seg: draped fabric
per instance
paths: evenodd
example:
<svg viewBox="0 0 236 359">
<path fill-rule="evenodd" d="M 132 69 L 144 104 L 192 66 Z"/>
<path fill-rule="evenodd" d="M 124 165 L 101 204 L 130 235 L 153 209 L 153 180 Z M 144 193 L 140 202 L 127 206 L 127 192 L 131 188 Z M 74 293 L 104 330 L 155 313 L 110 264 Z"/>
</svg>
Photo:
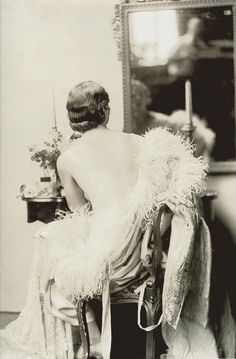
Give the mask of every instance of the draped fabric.
<svg viewBox="0 0 236 359">
<path fill-rule="evenodd" d="M 5 329 L 1 334 L 2 340 L 1 347 L 3 359 L 37 358 L 54 359 L 73 359 L 71 326 L 76 324 L 75 314 L 73 306 L 78 298 L 91 297 L 95 294 L 103 294 L 103 316 L 102 349 L 104 359 L 109 359 L 111 339 L 110 304 L 110 293 L 120 290 L 135 279 L 147 276 L 141 257 L 143 250 L 142 235 L 145 223 L 151 222 L 162 205 L 166 204 L 172 213 L 170 244 L 165 274 L 163 293 L 163 335 L 170 349 L 169 355 L 180 354 L 183 359 L 191 349 L 191 344 L 184 336 L 184 324 L 193 322 L 205 331 L 205 337 L 209 339 L 209 357 L 217 357 L 214 340 L 207 327 L 211 260 L 211 246 L 209 232 L 201 214 L 197 200 L 204 190 L 204 179 L 207 168 L 201 158 L 197 159 L 192 155 L 193 150 L 180 136 L 171 134 L 163 129 L 154 129 L 142 137 L 132 136 L 136 163 L 139 171 L 138 180 L 131 193 L 120 202 L 113 205 L 102 213 L 94 213 L 86 206 L 64 216 L 59 220 L 47 225 L 36 234 L 35 259 L 30 282 L 27 303 L 19 318 Z M 59 316 L 52 308 L 51 282 L 55 285 L 60 294 L 71 304 L 71 320 L 67 320 L 58 307 Z"/>
</svg>

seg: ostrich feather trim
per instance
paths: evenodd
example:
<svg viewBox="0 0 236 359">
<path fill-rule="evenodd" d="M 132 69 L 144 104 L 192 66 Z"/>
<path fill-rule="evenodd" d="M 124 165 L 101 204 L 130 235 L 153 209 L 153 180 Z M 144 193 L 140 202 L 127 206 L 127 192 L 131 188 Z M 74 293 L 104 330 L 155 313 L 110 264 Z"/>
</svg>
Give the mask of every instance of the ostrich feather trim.
<svg viewBox="0 0 236 359">
<path fill-rule="evenodd" d="M 202 195 L 205 190 L 205 178 L 209 167 L 202 157 L 195 158 L 193 154 L 194 152 L 194 146 L 190 144 L 179 134 L 174 135 L 164 128 L 155 128 L 148 132 L 142 137 L 135 136 L 134 140 L 139 143 L 136 146 L 136 160 L 139 171 L 138 180 L 134 189 L 129 198 L 131 209 L 133 211 L 138 211 L 144 218 L 149 219 L 152 217 L 153 210 L 158 210 L 161 204 L 169 201 L 189 207 L 193 207 L 193 197 Z"/>
</svg>

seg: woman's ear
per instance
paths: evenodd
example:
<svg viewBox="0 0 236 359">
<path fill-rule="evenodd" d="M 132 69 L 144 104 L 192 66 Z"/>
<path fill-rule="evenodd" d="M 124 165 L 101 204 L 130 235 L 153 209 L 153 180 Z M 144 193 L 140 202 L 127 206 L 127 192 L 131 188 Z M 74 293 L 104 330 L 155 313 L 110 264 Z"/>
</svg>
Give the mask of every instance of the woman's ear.
<svg viewBox="0 0 236 359">
<path fill-rule="evenodd" d="M 106 124 L 108 123 L 110 114 L 110 109 L 109 105 L 105 105 L 107 106 L 104 106 L 104 109 L 105 119 L 103 123 Z"/>
</svg>

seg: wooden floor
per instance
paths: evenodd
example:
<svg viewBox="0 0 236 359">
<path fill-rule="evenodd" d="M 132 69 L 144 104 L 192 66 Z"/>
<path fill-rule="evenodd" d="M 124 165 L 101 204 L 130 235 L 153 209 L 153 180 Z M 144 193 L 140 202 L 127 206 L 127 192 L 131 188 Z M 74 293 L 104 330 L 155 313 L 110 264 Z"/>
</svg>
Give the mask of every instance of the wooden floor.
<svg viewBox="0 0 236 359">
<path fill-rule="evenodd" d="M 0 312 L 0 329 L 4 328 L 4 327 L 12 321 L 16 319 L 18 317 L 19 313 L 7 312 Z"/>
</svg>

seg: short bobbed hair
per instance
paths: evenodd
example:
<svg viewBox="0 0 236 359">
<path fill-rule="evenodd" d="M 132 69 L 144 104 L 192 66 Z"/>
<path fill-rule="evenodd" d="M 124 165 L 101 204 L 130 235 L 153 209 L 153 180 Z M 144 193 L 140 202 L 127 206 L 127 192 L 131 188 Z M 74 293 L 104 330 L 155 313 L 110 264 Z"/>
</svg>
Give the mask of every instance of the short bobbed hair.
<svg viewBox="0 0 236 359">
<path fill-rule="evenodd" d="M 84 132 L 90 129 L 95 128 L 100 124 L 104 122 L 106 118 L 105 110 L 109 108 L 108 104 L 109 102 L 109 97 L 107 93 L 103 87 L 97 83 L 92 81 L 87 81 L 79 84 L 74 87 L 69 93 L 66 107 L 67 109 L 71 128 L 75 131 Z"/>
</svg>

